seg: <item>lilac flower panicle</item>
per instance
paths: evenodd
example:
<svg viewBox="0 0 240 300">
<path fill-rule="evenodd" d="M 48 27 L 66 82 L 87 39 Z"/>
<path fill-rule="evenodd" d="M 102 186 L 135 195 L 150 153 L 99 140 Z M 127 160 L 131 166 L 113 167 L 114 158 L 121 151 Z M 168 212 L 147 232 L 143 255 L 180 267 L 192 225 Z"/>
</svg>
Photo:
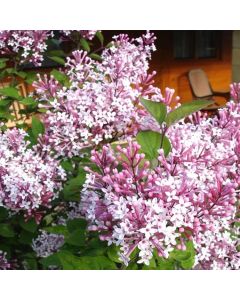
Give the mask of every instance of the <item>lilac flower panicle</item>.
<svg viewBox="0 0 240 300">
<path fill-rule="evenodd" d="M 72 53 L 72 57 L 67 58 L 65 72 L 70 80 L 70 87 L 65 87 L 61 88 L 53 78 L 47 79 L 47 77 L 41 78 L 34 85 L 38 94 L 38 101 L 42 107 L 46 107 L 49 110 L 43 120 L 46 128 L 46 139 L 48 143 L 54 150 L 56 155 L 72 157 L 79 154 L 87 147 L 98 145 L 106 141 L 118 139 L 136 134 L 140 127 L 146 126 L 151 118 L 139 102 L 140 97 L 153 100 L 169 103 L 172 98 L 172 90 L 166 90 L 166 98 L 162 95 L 160 90 L 152 85 L 155 72 L 149 75 L 149 61 L 151 58 L 151 52 L 155 50 L 154 41 L 154 37 L 150 32 L 140 38 L 130 40 L 127 35 L 121 35 L 114 37 L 113 45 L 109 48 L 104 50 L 102 54 L 102 62 L 95 61 L 88 57 L 87 52 L 77 50 Z M 151 120 L 153 126 L 157 126 L 155 121 Z"/>
<path fill-rule="evenodd" d="M 41 66 L 43 59 L 43 55 L 47 48 L 47 44 L 46 43 L 49 38 L 53 36 L 53 32 L 45 30 L 5 30 L 0 32 L 0 53 L 6 55 L 16 55 L 21 53 L 21 58 L 20 63 L 25 63 L 27 62 L 32 63 L 36 66 Z"/>
<path fill-rule="evenodd" d="M 13 128 L 15 129 L 9 129 L 3 133 L 0 133 L 0 205 L 5 207 L 15 212 L 23 211 L 28 216 L 34 215 L 41 207 L 49 207 L 51 200 L 55 198 L 62 186 L 62 182 L 66 176 L 64 171 L 56 160 L 52 158 L 38 146 L 32 149 L 28 148 L 29 143 L 25 141 L 27 133 L 20 129 Z"/>
<path fill-rule="evenodd" d="M 226 108 L 219 110 L 219 115 L 211 119 L 200 113 L 193 115 L 190 123 L 181 122 L 171 127 L 167 133 L 172 145 L 172 151 L 166 159 L 163 152 L 159 150 L 159 165 L 154 169 L 149 168 L 149 163 L 139 151 L 140 147 L 136 142 L 129 140 L 127 148 L 117 147 L 117 152 L 113 151 L 110 146 L 103 146 L 101 151 L 93 150 L 91 159 L 100 169 L 99 173 L 86 167 L 88 173 L 81 197 L 82 211 L 89 223 L 89 230 L 99 231 L 101 239 L 120 246 L 121 251 L 120 257 L 127 265 L 131 252 L 137 248 L 139 252 L 139 258 L 138 262 L 148 264 L 153 256 L 153 249 L 157 250 L 159 256 L 168 257 L 173 249 L 185 250 L 187 241 L 192 240 L 196 251 L 195 268 L 202 269 L 240 269 L 240 256 L 237 250 L 239 246 L 239 229 L 234 228 L 239 205 L 238 200 L 240 177 L 239 169 L 240 155 L 240 131 L 235 129 L 240 127 L 240 104 L 229 101 Z"/>
<path fill-rule="evenodd" d="M 32 245 L 32 247 L 38 257 L 47 257 L 52 254 L 56 252 L 63 246 L 64 242 L 64 236 L 60 234 L 57 234 L 49 233 L 43 230 L 41 230 L 41 231 L 37 238 L 33 240 Z"/>
</svg>

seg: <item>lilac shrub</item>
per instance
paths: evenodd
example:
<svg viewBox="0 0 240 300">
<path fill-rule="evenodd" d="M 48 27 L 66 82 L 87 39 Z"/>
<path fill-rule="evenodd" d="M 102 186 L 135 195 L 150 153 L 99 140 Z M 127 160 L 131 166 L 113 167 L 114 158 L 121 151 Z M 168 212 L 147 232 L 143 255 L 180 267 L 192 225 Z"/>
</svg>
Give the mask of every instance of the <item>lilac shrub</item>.
<svg viewBox="0 0 240 300">
<path fill-rule="evenodd" d="M 62 186 L 62 182 L 65 178 L 66 174 L 57 161 L 50 157 L 45 151 L 41 151 L 40 147 L 36 146 L 32 149 L 28 149 L 29 143 L 24 139 L 27 137 L 27 133 L 23 130 L 15 128 L 11 130 L 9 129 L 0 134 L 0 142 L 1 146 L 0 151 L 0 205 L 5 207 L 15 212 L 24 212 L 26 216 L 31 216 L 42 207 L 49 207 L 51 200 L 57 197 L 58 193 Z"/>
</svg>

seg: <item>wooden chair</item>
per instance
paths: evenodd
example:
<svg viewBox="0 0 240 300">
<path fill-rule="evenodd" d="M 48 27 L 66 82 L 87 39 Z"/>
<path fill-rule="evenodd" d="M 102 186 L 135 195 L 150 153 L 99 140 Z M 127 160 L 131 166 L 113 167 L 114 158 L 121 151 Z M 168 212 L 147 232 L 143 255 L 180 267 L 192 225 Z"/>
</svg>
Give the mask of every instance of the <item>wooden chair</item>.
<svg viewBox="0 0 240 300">
<path fill-rule="evenodd" d="M 213 99 L 217 96 L 218 97 L 225 98 L 226 103 L 229 99 L 230 95 L 229 91 L 214 91 L 211 86 L 209 82 L 208 78 L 205 72 L 201 69 L 193 69 L 188 72 L 188 77 L 190 84 L 193 96 L 197 99 L 200 99 L 213 100 L 215 103 L 208 106 L 205 110 L 215 110 L 219 108 L 223 107 L 226 105 L 221 105 L 215 101 L 217 100 Z"/>
</svg>

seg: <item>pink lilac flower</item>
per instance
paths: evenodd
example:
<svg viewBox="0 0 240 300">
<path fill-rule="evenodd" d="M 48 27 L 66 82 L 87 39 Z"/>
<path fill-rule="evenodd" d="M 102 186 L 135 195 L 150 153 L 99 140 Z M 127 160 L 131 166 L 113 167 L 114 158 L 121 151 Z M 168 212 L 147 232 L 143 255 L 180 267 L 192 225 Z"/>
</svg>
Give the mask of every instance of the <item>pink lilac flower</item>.
<svg viewBox="0 0 240 300">
<path fill-rule="evenodd" d="M 153 170 L 149 168 L 149 164 L 139 152 L 140 146 L 135 142 L 129 141 L 126 150 L 118 145 L 116 154 L 109 146 L 104 146 L 101 151 L 92 151 L 92 161 L 99 167 L 100 172 L 89 170 L 81 197 L 82 212 L 89 222 L 89 230 L 95 230 L 100 232 L 100 238 L 120 246 L 122 260 L 127 264 L 131 253 L 137 247 L 139 251 L 139 262 L 148 264 L 153 255 L 153 250 L 156 249 L 159 255 L 167 258 L 174 248 L 185 250 L 186 240 L 192 240 L 197 252 L 195 264 L 195 268 L 224 269 L 239 269 L 239 254 L 237 250 L 239 242 L 239 231 L 237 239 L 232 237 L 233 225 L 236 218 L 240 178 L 239 167 L 240 157 L 239 130 L 235 129 L 240 127 L 240 104 L 229 102 L 226 108 L 219 110 L 219 116 L 208 120 L 204 115 L 196 114 L 190 123 L 181 122 L 171 127 L 167 133 L 172 145 L 172 151 L 167 158 L 163 155 L 163 150 L 159 150 L 158 166 Z"/>
<path fill-rule="evenodd" d="M 36 66 L 41 66 L 43 59 L 43 55 L 47 48 L 47 44 L 46 43 L 49 38 L 53 36 L 53 34 L 51 31 L 41 30 L 5 30 L 0 32 L 0 53 L 4 55 L 11 55 L 17 56 L 20 52 L 20 63 L 25 63 L 27 62 L 32 63 Z"/>
<path fill-rule="evenodd" d="M 38 211 L 41 207 L 49 207 L 52 199 L 56 198 L 62 186 L 62 181 L 65 180 L 65 171 L 60 167 L 58 162 L 49 156 L 47 152 L 41 150 L 39 146 L 29 149 L 29 142 L 24 141 L 27 135 L 23 130 L 15 128 L 11 130 L 9 129 L 3 133 L 0 133 L 0 205 L 5 207 L 15 212 L 23 211 L 27 217 L 33 215 L 37 217 Z"/>
<path fill-rule="evenodd" d="M 97 62 L 88 57 L 86 52 L 75 50 L 67 60 L 65 72 L 70 80 L 70 87 L 58 88 L 58 83 L 51 78 L 47 81 L 46 77 L 38 80 L 34 85 L 38 94 L 38 99 L 42 107 L 48 108 L 48 112 L 44 118 L 47 140 L 58 155 L 71 157 L 75 155 L 79 155 L 82 149 L 90 146 L 94 146 L 106 141 L 118 139 L 124 136 L 135 135 L 141 126 L 147 126 L 142 124 L 148 124 L 150 119 L 154 126 L 157 126 L 139 102 L 140 96 L 155 101 L 162 101 L 168 104 L 172 98 L 173 91 L 169 89 L 166 90 L 166 97 L 163 97 L 160 90 L 152 85 L 154 73 L 148 75 L 149 67 L 149 61 L 151 57 L 151 52 L 155 50 L 153 42 L 155 38 L 152 34 L 148 33 L 139 38 L 130 40 L 128 36 L 124 34 L 114 37 L 114 43 L 109 49 L 105 49 L 102 54 L 102 62 Z"/>
</svg>

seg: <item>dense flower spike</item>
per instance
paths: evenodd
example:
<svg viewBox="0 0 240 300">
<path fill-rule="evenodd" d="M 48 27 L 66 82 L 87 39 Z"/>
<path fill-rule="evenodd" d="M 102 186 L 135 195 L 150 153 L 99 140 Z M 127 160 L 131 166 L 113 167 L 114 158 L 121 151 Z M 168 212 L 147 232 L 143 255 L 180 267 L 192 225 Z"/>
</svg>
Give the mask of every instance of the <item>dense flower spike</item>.
<svg viewBox="0 0 240 300">
<path fill-rule="evenodd" d="M 167 90 L 167 95 L 164 99 L 159 89 L 152 86 L 152 79 L 155 73 L 148 75 L 149 63 L 151 56 L 151 51 L 156 50 L 153 42 L 155 38 L 149 33 L 137 39 L 132 40 L 126 35 L 122 35 L 114 37 L 114 43 L 109 49 L 105 49 L 102 54 L 102 62 L 96 62 L 87 56 L 87 52 L 77 50 L 72 53 L 72 57 L 67 59 L 65 74 L 70 78 L 70 87 L 58 88 L 58 83 L 51 78 L 48 82 L 45 77 L 34 84 L 39 96 L 40 105 L 47 107 L 51 106 L 44 120 L 49 143 L 58 155 L 71 157 L 79 154 L 82 149 L 86 147 L 97 145 L 103 141 L 116 139 L 122 136 L 131 135 L 137 132 L 144 120 L 148 115 L 139 102 L 140 96 L 157 101 L 165 101 L 168 105 L 172 95 L 172 90 Z"/>
<path fill-rule="evenodd" d="M 232 237 L 233 225 L 236 220 L 238 187 L 240 181 L 239 164 L 240 160 L 239 143 L 240 139 L 239 131 L 235 129 L 240 127 L 240 105 L 230 102 L 225 109 L 219 110 L 219 116 L 212 119 L 206 119 L 203 115 L 199 120 L 199 114 L 193 116 L 192 121 L 199 121 L 195 123 L 180 123 L 170 128 L 168 135 L 172 144 L 172 153 L 165 159 L 162 149 L 159 153 L 159 166 L 153 170 L 149 168 L 149 164 L 139 152 L 139 145 L 131 141 L 126 149 L 117 146 L 117 155 L 109 146 L 104 146 L 101 152 L 92 151 L 92 160 L 100 169 L 100 173 L 89 170 L 85 185 L 85 189 L 82 193 L 82 211 L 90 223 L 89 229 L 102 232 L 100 238 L 121 246 L 121 258 L 127 264 L 130 254 L 135 248 L 139 249 L 139 262 L 148 264 L 153 255 L 153 249 L 157 249 L 159 256 L 168 257 L 174 248 L 185 250 L 186 240 L 192 240 L 197 252 L 195 268 L 224 269 L 240 269 L 239 254 L 237 250 L 239 239 L 239 230 Z"/>
<path fill-rule="evenodd" d="M 47 48 L 46 40 L 54 34 L 50 31 L 42 30 L 6 30 L 4 31 L 0 31 L 0 53 L 3 54 L 11 55 L 15 56 L 21 53 L 20 63 L 24 63 L 28 62 L 32 63 L 36 66 L 41 66 L 43 59 L 43 54 Z"/>
<path fill-rule="evenodd" d="M 23 130 L 15 128 L 11 130 L 10 129 L 0 134 L 0 205 L 12 210 L 15 212 L 22 211 L 27 215 L 34 215 L 37 210 L 42 206 L 48 207 L 52 199 L 56 197 L 62 185 L 61 183 L 65 178 L 65 171 L 60 167 L 58 162 L 51 158 L 47 153 L 36 147 L 33 149 L 28 149 L 29 143 L 24 140 L 27 134 Z"/>
</svg>

